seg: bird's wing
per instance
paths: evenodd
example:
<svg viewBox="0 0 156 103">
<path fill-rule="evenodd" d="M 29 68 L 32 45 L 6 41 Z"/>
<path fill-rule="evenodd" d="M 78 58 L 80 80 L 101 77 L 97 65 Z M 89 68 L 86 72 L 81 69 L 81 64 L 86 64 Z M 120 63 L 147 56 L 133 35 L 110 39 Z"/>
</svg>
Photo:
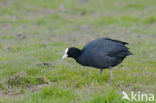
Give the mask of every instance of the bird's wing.
<svg viewBox="0 0 156 103">
<path fill-rule="evenodd" d="M 118 45 L 118 46 L 121 45 L 119 46 L 123 45 L 121 46 L 128 44 L 127 42 L 119 41 L 120 40 L 115 40 L 108 38 L 100 38 L 102 39 L 97 39 L 89 42 L 85 45 L 83 49 L 94 47 L 98 48 L 105 47 L 105 48 Z M 127 49 L 128 49 L 128 48 L 127 47 Z"/>
<path fill-rule="evenodd" d="M 84 61 L 83 60 L 84 64 L 86 61 L 88 65 L 95 67 L 101 68 L 105 67 L 109 67 L 110 65 L 114 65 L 114 63 L 117 63 L 117 59 L 113 57 L 107 55 L 107 53 L 102 51 L 95 48 L 93 48 L 85 50 L 82 57 Z"/>
<path fill-rule="evenodd" d="M 83 49 L 85 51 L 91 52 L 92 50 L 93 54 L 96 52 L 98 52 L 99 54 L 99 51 L 101 56 L 101 54 L 113 57 L 118 54 L 122 52 L 128 52 L 128 48 L 123 44 L 127 44 L 126 42 L 122 42 L 117 40 L 113 40 L 108 38 L 103 38 L 95 40 L 94 40 L 86 44 Z"/>
<path fill-rule="evenodd" d="M 87 49 L 90 48 L 88 49 L 93 48 L 99 48 L 104 47 L 105 41 L 104 39 L 97 39 L 92 41 L 91 41 L 86 44 L 83 48 L 83 49 Z"/>
<path fill-rule="evenodd" d="M 125 45 L 129 43 L 121 41 L 108 38 L 104 38 L 102 39 L 109 40 L 115 42 L 117 42 Z"/>
</svg>

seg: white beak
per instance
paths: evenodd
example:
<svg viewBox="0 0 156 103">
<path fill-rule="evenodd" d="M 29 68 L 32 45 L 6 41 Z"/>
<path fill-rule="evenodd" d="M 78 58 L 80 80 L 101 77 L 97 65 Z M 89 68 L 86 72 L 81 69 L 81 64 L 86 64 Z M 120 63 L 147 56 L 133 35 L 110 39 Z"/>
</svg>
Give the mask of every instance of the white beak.
<svg viewBox="0 0 156 103">
<path fill-rule="evenodd" d="M 62 57 L 62 59 L 64 59 L 69 55 L 64 54 Z"/>
<path fill-rule="evenodd" d="M 65 52 L 62 58 L 65 59 L 67 57 L 68 57 L 67 51 L 68 53 L 68 47 L 65 51 Z"/>
</svg>

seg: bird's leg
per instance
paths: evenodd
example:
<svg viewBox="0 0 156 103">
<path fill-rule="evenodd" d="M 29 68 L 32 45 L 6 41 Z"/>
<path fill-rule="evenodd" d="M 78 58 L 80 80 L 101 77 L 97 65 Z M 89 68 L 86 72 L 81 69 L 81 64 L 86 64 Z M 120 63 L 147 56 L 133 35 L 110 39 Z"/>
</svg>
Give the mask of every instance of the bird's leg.
<svg viewBox="0 0 156 103">
<path fill-rule="evenodd" d="M 102 74 L 103 70 L 104 69 L 100 69 L 100 74 Z"/>
<path fill-rule="evenodd" d="M 110 74 L 113 79 L 113 69 L 114 68 L 110 67 Z"/>
</svg>

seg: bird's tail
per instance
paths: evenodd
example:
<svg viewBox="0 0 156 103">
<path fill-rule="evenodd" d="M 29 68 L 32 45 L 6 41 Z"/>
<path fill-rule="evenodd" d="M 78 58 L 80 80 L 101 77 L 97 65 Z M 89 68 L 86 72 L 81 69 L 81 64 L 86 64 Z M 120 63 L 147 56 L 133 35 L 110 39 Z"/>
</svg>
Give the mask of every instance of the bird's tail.
<svg viewBox="0 0 156 103">
<path fill-rule="evenodd" d="M 132 54 L 129 50 L 127 53 L 127 57 L 129 55 L 133 55 L 133 52 Z"/>
</svg>

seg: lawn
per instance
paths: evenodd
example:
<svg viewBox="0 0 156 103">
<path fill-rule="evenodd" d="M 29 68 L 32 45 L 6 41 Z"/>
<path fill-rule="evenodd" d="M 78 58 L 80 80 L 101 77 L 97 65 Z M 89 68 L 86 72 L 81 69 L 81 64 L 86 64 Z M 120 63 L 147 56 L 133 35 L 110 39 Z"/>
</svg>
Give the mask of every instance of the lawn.
<svg viewBox="0 0 156 103">
<path fill-rule="evenodd" d="M 0 103 L 127 103 L 127 102 L 131 103 L 134 101 L 122 100 L 122 91 L 124 91 L 130 95 L 131 91 L 136 93 L 139 92 L 149 94 L 151 93 L 155 95 L 155 103 L 156 101 L 156 12 L 156 0 L 0 0 Z M 102 37 L 106 37 L 129 42 L 128 46 L 134 55 L 127 57 L 122 64 L 121 64 L 113 69 L 114 78 L 110 79 L 110 71 L 107 69 L 103 71 L 103 74 L 100 74 L 98 69 L 88 67 L 84 67 L 75 62 L 73 59 L 68 59 L 62 60 L 62 55 L 64 54 L 64 50 L 68 47 L 73 46 L 81 48 L 89 41 Z"/>
</svg>

